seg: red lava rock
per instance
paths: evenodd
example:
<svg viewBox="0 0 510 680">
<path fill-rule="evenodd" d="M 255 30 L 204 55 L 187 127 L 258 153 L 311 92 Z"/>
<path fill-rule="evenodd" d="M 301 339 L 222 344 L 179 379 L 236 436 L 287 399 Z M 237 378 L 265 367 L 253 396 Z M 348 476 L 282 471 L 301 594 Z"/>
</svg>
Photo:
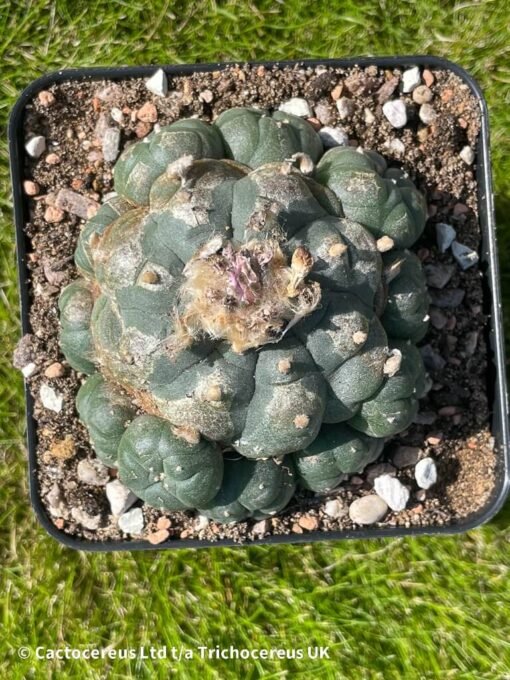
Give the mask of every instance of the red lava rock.
<svg viewBox="0 0 510 680">
<path fill-rule="evenodd" d="M 426 69 L 423 70 L 422 77 L 424 82 L 427 87 L 431 87 L 431 86 L 434 82 L 434 76 L 430 70 Z"/>
<path fill-rule="evenodd" d="M 158 519 L 157 526 L 156 524 L 158 530 L 162 530 L 167 529 L 171 526 L 171 522 L 169 518 L 163 516 Z"/>
<path fill-rule="evenodd" d="M 304 515 L 298 519 L 298 525 L 303 529 L 309 531 L 313 531 L 317 529 L 319 525 L 318 518 L 308 515 Z"/>
<path fill-rule="evenodd" d="M 183 539 L 188 538 L 191 534 L 192 533 L 190 530 L 186 529 L 182 531 L 181 531 L 179 535 L 181 539 Z"/>
<path fill-rule="evenodd" d="M 44 218 L 46 222 L 51 223 L 58 223 L 62 221 L 64 217 L 64 212 L 59 208 L 51 205 L 46 208 L 44 214 Z"/>
<path fill-rule="evenodd" d="M 54 525 L 60 530 L 61 530 L 65 527 L 64 526 L 65 523 L 63 518 L 57 518 L 53 520 Z"/>
<path fill-rule="evenodd" d="M 39 192 L 40 188 L 39 188 L 38 184 L 30 180 L 25 180 L 23 184 L 24 191 L 27 196 L 36 196 Z"/>
<path fill-rule="evenodd" d="M 166 529 L 159 529 L 159 530 L 148 535 L 147 539 L 151 544 L 156 545 L 161 543 L 168 539 L 169 535 L 169 531 Z"/>
<path fill-rule="evenodd" d="M 51 165 L 55 165 L 59 164 L 61 160 L 59 156 L 55 153 L 51 153 L 47 155 L 45 160 L 47 164 Z"/>
<path fill-rule="evenodd" d="M 55 103 L 56 99 L 54 95 L 50 92 L 45 90 L 41 90 L 38 95 L 38 100 L 40 104 L 44 107 L 50 107 Z"/>
<path fill-rule="evenodd" d="M 44 372 L 45 376 L 51 379 L 61 377 L 64 375 L 65 371 L 64 366 L 59 362 L 54 362 L 47 367 Z"/>
<path fill-rule="evenodd" d="M 158 117 L 157 110 L 154 104 L 147 102 L 137 111 L 136 115 L 139 120 L 146 123 L 155 123 Z"/>
<path fill-rule="evenodd" d="M 303 530 L 299 525 L 298 523 L 294 523 L 292 526 L 292 532 L 296 534 L 303 534 Z"/>
</svg>

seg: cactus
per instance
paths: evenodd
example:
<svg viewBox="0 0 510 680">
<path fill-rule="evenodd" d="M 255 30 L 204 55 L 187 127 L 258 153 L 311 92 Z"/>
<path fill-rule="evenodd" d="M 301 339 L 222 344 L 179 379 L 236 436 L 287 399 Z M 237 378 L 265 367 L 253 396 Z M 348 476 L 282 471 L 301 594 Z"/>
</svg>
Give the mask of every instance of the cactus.
<svg viewBox="0 0 510 680">
<path fill-rule="evenodd" d="M 82 229 L 74 257 L 80 277 L 61 292 L 61 348 L 72 367 L 88 375 L 78 394 L 77 407 L 99 459 L 117 468 L 120 479 L 148 504 L 169 510 L 194 509 L 225 523 L 277 513 L 289 502 L 297 483 L 316 492 L 335 487 L 348 474 L 359 471 L 379 455 L 385 439 L 409 426 L 425 387 L 423 365 L 415 344 L 426 332 L 428 299 L 420 261 L 408 249 L 422 233 L 425 219 L 424 199 L 402 172 L 387 168 L 384 158 L 373 152 L 338 147 L 323 154 L 320 138 L 307 122 L 286 113 L 236 108 L 222 113 L 212 126 L 196 119 L 179 121 L 130 146 L 114 166 L 115 194 Z"/>
</svg>

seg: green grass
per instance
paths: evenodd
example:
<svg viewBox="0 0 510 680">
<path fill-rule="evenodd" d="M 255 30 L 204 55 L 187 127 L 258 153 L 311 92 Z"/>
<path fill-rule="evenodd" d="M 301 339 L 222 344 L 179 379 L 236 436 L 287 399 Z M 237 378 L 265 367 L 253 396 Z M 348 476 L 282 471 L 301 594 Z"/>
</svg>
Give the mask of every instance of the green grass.
<svg viewBox="0 0 510 680">
<path fill-rule="evenodd" d="M 510 534 L 508 509 L 487 526 L 459 537 L 347 542 L 300 547 L 253 548 L 110 555 L 77 554 L 61 547 L 38 526 L 28 503 L 24 453 L 22 381 L 10 367 L 10 356 L 19 332 L 10 195 L 5 138 L 2 134 L 0 152 L 0 326 L 3 353 L 0 359 L 0 545 L 1 559 L 0 616 L 0 674 L 7 678 L 135 678 L 173 677 L 194 678 L 406 678 L 510 678 Z M 82 1 L 0 1 L 0 114 L 2 126 L 18 93 L 32 79 L 49 70 L 86 65 L 165 63 L 420 53 L 442 55 L 460 63 L 478 78 L 487 96 L 491 114 L 494 173 L 505 303 L 510 305 L 510 89 L 510 50 L 507 29 L 509 5 L 502 0 L 437 1 L 350 0 L 330 4 L 295 0 L 254 2 Z M 331 661 L 171 661 L 43 661 L 18 659 L 17 647 L 69 647 L 210 646 L 230 646 L 247 648 L 329 646 Z"/>
</svg>

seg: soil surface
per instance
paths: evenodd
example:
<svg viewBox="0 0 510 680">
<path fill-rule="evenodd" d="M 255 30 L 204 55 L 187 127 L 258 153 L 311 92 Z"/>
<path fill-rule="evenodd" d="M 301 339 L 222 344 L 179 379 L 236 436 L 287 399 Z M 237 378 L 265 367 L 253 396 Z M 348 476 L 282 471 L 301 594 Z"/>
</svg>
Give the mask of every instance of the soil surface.
<svg viewBox="0 0 510 680">
<path fill-rule="evenodd" d="M 378 526 L 433 526 L 453 524 L 486 505 L 495 483 L 497 457 L 489 427 L 492 398 L 487 354 L 488 302 L 478 264 L 463 271 L 449 251 L 441 253 L 436 245 L 436 223 L 448 223 L 455 228 L 459 242 L 479 251 L 481 239 L 477 213 L 475 165 L 464 158 L 466 145 L 475 149 L 480 126 L 478 105 L 467 85 L 452 73 L 438 70 L 421 72 L 421 90 L 403 94 L 400 70 L 301 68 L 267 69 L 261 66 L 242 66 L 170 79 L 168 95 L 158 97 L 147 90 L 143 79 L 109 82 L 64 82 L 37 96 L 26 108 L 25 139 L 42 134 L 47 148 L 38 159 L 25 156 L 25 186 L 30 211 L 26 227 L 31 302 L 30 315 L 32 334 L 23 338 L 15 354 L 15 365 L 24 368 L 35 402 L 38 442 L 37 447 L 40 493 L 51 520 L 64 533 L 94 541 L 140 538 L 122 533 L 110 509 L 102 476 L 94 485 L 78 479 L 78 462 L 95 458 L 86 431 L 78 419 L 73 401 L 83 378 L 68 366 L 58 348 L 58 298 L 60 290 L 77 276 L 72 256 L 82 224 L 112 190 L 112 162 L 103 159 L 106 128 L 120 130 L 120 149 L 145 136 L 156 126 L 194 115 L 210 122 L 233 105 L 274 108 L 293 97 L 305 98 L 311 109 L 310 121 L 318 130 L 325 125 L 343 128 L 352 145 L 380 151 L 392 165 L 403 166 L 426 196 L 430 213 L 425 231 L 415 249 L 427 269 L 432 300 L 430 329 L 422 345 L 432 386 L 412 427 L 387 443 L 382 459 L 325 496 L 299 490 L 287 508 L 277 516 L 261 522 L 248 521 L 229 526 L 205 521 L 192 512 L 162 513 L 140 503 L 144 518 L 143 536 L 155 543 L 186 538 L 252 540 L 272 535 L 355 529 L 347 511 L 352 500 L 373 493 L 373 479 L 383 471 L 395 475 L 412 491 L 406 510 L 387 513 Z M 416 447 L 415 458 L 432 457 L 437 464 L 438 482 L 427 491 L 416 486 L 414 464 L 399 468 L 402 446 Z M 389 123 L 382 108 L 386 100 L 401 98 L 407 106 L 408 123 L 398 130 Z M 63 404 L 58 412 L 42 406 L 40 388 L 51 388 Z M 56 199 L 61 188 L 73 191 L 70 205 Z M 110 468 L 109 479 L 117 473 Z"/>
</svg>

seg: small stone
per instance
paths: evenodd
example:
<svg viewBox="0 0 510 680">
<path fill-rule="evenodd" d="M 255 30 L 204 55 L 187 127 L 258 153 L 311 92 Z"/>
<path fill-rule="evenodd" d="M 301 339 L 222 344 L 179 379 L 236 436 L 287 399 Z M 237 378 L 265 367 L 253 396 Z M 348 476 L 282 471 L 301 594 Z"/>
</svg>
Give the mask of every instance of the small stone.
<svg viewBox="0 0 510 680">
<path fill-rule="evenodd" d="M 476 252 L 467 246 L 462 244 L 455 240 L 451 243 L 451 248 L 453 256 L 458 263 L 462 270 L 466 270 L 478 263 L 479 257 Z"/>
<path fill-rule="evenodd" d="M 311 515 L 304 514 L 298 519 L 298 523 L 301 528 L 310 531 L 314 531 L 318 529 L 319 523 L 317 518 Z"/>
<path fill-rule="evenodd" d="M 158 117 L 157 110 L 154 104 L 150 102 L 147 102 L 137 111 L 136 116 L 139 120 L 145 123 L 155 123 Z"/>
<path fill-rule="evenodd" d="M 316 117 L 322 125 L 327 126 L 332 125 L 335 120 L 334 110 L 331 105 L 323 103 L 318 103 L 315 107 L 314 111 Z"/>
<path fill-rule="evenodd" d="M 322 141 L 325 148 L 332 148 L 336 146 L 348 146 L 349 138 L 347 134 L 342 128 L 334 127 L 327 127 L 327 126 L 320 129 L 318 135 Z"/>
<path fill-rule="evenodd" d="M 308 103 L 304 98 L 294 97 L 283 103 L 279 106 L 279 110 L 302 118 L 307 118 L 313 116 L 312 111 Z"/>
<path fill-rule="evenodd" d="M 348 514 L 348 510 L 345 506 L 339 499 L 334 499 L 327 502 L 324 507 L 324 513 L 331 518 L 336 519 L 346 516 Z"/>
<path fill-rule="evenodd" d="M 343 85 L 341 84 L 337 84 L 333 89 L 330 94 L 331 94 L 331 98 L 335 101 L 339 100 L 342 94 L 343 89 Z"/>
<path fill-rule="evenodd" d="M 340 120 L 346 120 L 352 116 L 355 110 L 355 106 L 352 100 L 346 97 L 341 97 L 336 104 Z"/>
<path fill-rule="evenodd" d="M 171 526 L 171 521 L 168 517 L 164 516 L 162 516 L 158 518 L 156 525 L 157 529 L 169 529 Z"/>
<path fill-rule="evenodd" d="M 392 457 L 393 464 L 399 469 L 411 466 L 416 464 L 419 459 L 421 453 L 421 449 L 417 447 L 409 446 L 399 446 L 394 453 Z"/>
<path fill-rule="evenodd" d="M 125 533 L 132 534 L 141 534 L 144 527 L 144 520 L 141 508 L 134 508 L 123 514 L 119 517 L 118 522 L 119 529 Z"/>
<path fill-rule="evenodd" d="M 395 100 L 389 100 L 382 107 L 384 116 L 394 128 L 403 128 L 407 123 L 407 112 L 405 104 L 402 100 L 399 99 Z"/>
<path fill-rule="evenodd" d="M 453 211 L 453 215 L 457 217 L 467 214 L 469 210 L 468 206 L 463 203 L 459 202 L 457 202 L 454 206 Z"/>
<path fill-rule="evenodd" d="M 109 127 L 105 132 L 103 138 L 103 156 L 105 161 L 110 162 L 114 162 L 119 154 L 120 136 L 120 130 L 117 128 L 113 128 Z"/>
<path fill-rule="evenodd" d="M 61 460 L 67 460 L 73 457 L 76 451 L 75 442 L 71 435 L 66 435 L 64 439 L 55 441 L 46 452 L 48 456 Z"/>
<path fill-rule="evenodd" d="M 452 405 L 446 405 L 448 406 L 441 407 L 438 411 L 438 415 L 442 417 L 446 417 L 448 418 L 458 414 L 461 410 L 458 406 Z"/>
<path fill-rule="evenodd" d="M 160 529 L 148 535 L 147 539 L 151 544 L 156 545 L 161 543 L 168 539 L 170 532 L 166 529 Z"/>
<path fill-rule="evenodd" d="M 139 498 L 125 486 L 118 478 L 105 484 L 105 490 L 110 506 L 112 514 L 117 516 L 122 514 L 128 510 Z"/>
<path fill-rule="evenodd" d="M 364 116 L 365 124 L 369 126 L 373 124 L 374 123 L 376 119 L 374 115 L 368 107 L 364 107 Z"/>
<path fill-rule="evenodd" d="M 124 119 L 124 115 L 122 111 L 122 110 L 117 107 L 112 107 L 110 114 L 111 118 L 117 123 L 119 124 L 123 124 Z"/>
<path fill-rule="evenodd" d="M 416 87 L 420 85 L 421 81 L 421 76 L 419 67 L 413 67 L 403 72 L 402 77 L 402 91 L 405 93 L 409 93 L 413 91 Z"/>
<path fill-rule="evenodd" d="M 41 401 L 43 407 L 58 413 L 61 411 L 63 403 L 63 395 L 58 393 L 51 387 L 47 384 L 43 383 L 40 388 L 39 392 Z"/>
<path fill-rule="evenodd" d="M 371 494 L 355 500 L 349 507 L 349 517 L 354 524 L 369 525 L 381 521 L 388 511 L 388 506 L 384 500 L 375 494 Z"/>
<path fill-rule="evenodd" d="M 34 362 L 30 362 L 23 367 L 21 369 L 22 375 L 26 378 L 30 377 L 35 371 L 36 369 L 36 365 Z"/>
<path fill-rule="evenodd" d="M 25 144 L 25 149 L 29 156 L 36 159 L 40 157 L 44 152 L 46 148 L 46 139 L 42 136 L 34 136 Z"/>
<path fill-rule="evenodd" d="M 428 344 L 419 348 L 425 367 L 429 370 L 436 372 L 442 371 L 446 365 L 446 361 L 434 350 L 430 344 Z"/>
<path fill-rule="evenodd" d="M 442 433 L 434 433 L 436 434 L 431 434 L 427 436 L 426 441 L 430 446 L 436 446 L 440 444 L 443 439 L 443 437 Z"/>
<path fill-rule="evenodd" d="M 412 96 L 413 101 L 420 105 L 428 103 L 432 100 L 433 94 L 431 90 L 425 85 L 420 85 L 413 91 Z"/>
<path fill-rule="evenodd" d="M 424 69 L 422 76 L 424 82 L 426 86 L 430 88 L 434 82 L 434 76 L 430 70 L 428 69 Z"/>
<path fill-rule="evenodd" d="M 299 525 L 298 523 L 294 523 L 291 529 L 293 533 L 298 534 L 303 534 L 303 530 Z"/>
<path fill-rule="evenodd" d="M 139 121 L 135 127 L 135 133 L 138 139 L 143 139 L 151 132 L 152 128 L 150 123 Z"/>
<path fill-rule="evenodd" d="M 385 81 L 382 86 L 378 89 L 377 94 L 377 103 L 381 106 L 391 97 L 398 86 L 400 79 L 396 76 L 394 76 L 389 79 Z"/>
<path fill-rule="evenodd" d="M 435 462 L 431 457 L 427 457 L 418 462 L 415 468 L 415 478 L 418 485 L 421 489 L 427 490 L 437 482 L 437 468 Z"/>
<path fill-rule="evenodd" d="M 388 506 L 394 511 L 398 512 L 405 509 L 409 499 L 410 495 L 409 489 L 400 482 L 397 478 L 387 474 L 377 477 L 374 481 L 374 488 L 378 496 L 383 499 Z"/>
<path fill-rule="evenodd" d="M 426 500 L 427 494 L 426 496 L 426 491 L 422 489 L 420 489 L 415 492 L 414 497 L 420 502 L 422 502 Z"/>
<path fill-rule="evenodd" d="M 112 83 L 104 87 L 98 91 L 96 91 L 95 95 L 99 100 L 107 102 L 113 101 L 114 99 L 118 97 L 122 94 L 122 90 L 120 86 L 116 83 Z"/>
<path fill-rule="evenodd" d="M 55 103 L 56 99 L 54 95 L 50 92 L 46 90 L 43 90 L 38 93 L 38 100 L 41 106 L 47 108 L 51 106 Z"/>
<path fill-rule="evenodd" d="M 475 159 L 475 153 L 471 146 L 466 145 L 462 149 L 459 154 L 460 158 L 468 165 L 472 165 Z"/>
<path fill-rule="evenodd" d="M 45 161 L 48 165 L 55 165 L 59 164 L 61 160 L 59 156 L 55 153 L 51 153 L 46 156 Z"/>
<path fill-rule="evenodd" d="M 160 96 L 165 96 L 168 91 L 168 84 L 167 77 L 163 69 L 158 69 L 145 83 L 146 88 L 155 95 Z"/>
<path fill-rule="evenodd" d="M 402 141 L 402 140 L 396 138 L 394 139 L 393 139 L 389 142 L 388 147 L 389 151 L 395 154 L 396 155 L 403 155 L 405 152 L 405 145 Z"/>
<path fill-rule="evenodd" d="M 205 90 L 199 94 L 199 100 L 205 103 L 211 103 L 213 100 L 213 93 L 208 89 Z"/>
<path fill-rule="evenodd" d="M 455 229 L 451 225 L 444 223 L 436 223 L 436 239 L 438 247 L 441 253 L 444 253 L 449 248 L 456 237 L 456 233 Z"/>
<path fill-rule="evenodd" d="M 87 458 L 79 461 L 77 468 L 77 476 L 79 480 L 86 484 L 93 486 L 104 486 L 109 479 L 109 474 L 108 469 L 102 462 L 97 459 L 88 460 Z"/>
<path fill-rule="evenodd" d="M 71 510 L 71 514 L 74 520 L 80 524 L 85 528 L 89 530 L 94 531 L 98 529 L 100 525 L 101 519 L 101 514 L 93 515 L 93 516 L 89 514 L 82 509 L 74 506 Z"/>
<path fill-rule="evenodd" d="M 385 474 L 392 475 L 392 476 L 396 474 L 396 470 L 394 466 L 387 462 L 382 462 L 380 463 L 376 463 L 368 466 L 365 471 L 366 480 L 368 484 L 373 485 L 375 478 Z"/>
<path fill-rule="evenodd" d="M 455 271 L 455 265 L 439 263 L 425 264 L 424 269 L 427 285 L 441 290 L 451 279 Z"/>
<path fill-rule="evenodd" d="M 422 123 L 426 125 L 430 125 L 435 121 L 437 117 L 437 113 L 431 104 L 425 103 L 420 106 L 419 113 L 419 117 Z"/>
<path fill-rule="evenodd" d="M 64 218 L 64 212 L 60 208 L 53 206 L 49 206 L 45 209 L 44 216 L 44 220 L 50 224 L 57 223 L 61 222 Z"/>
<path fill-rule="evenodd" d="M 100 206 L 98 202 L 88 197 L 68 189 L 61 189 L 57 195 L 56 200 L 56 207 L 76 215 L 84 219 L 88 219 L 94 216 Z"/>
<path fill-rule="evenodd" d="M 478 342 L 479 335 L 478 331 L 471 331 L 466 334 L 464 344 L 464 350 L 467 356 L 473 356 L 476 350 Z"/>
<path fill-rule="evenodd" d="M 47 378 L 53 379 L 54 378 L 58 378 L 63 376 L 65 372 L 63 365 L 59 362 L 54 362 L 45 369 L 44 374 Z"/>
<path fill-rule="evenodd" d="M 25 180 L 23 183 L 23 187 L 24 191 L 27 196 L 35 196 L 39 193 L 40 189 L 38 184 L 30 180 Z"/>
<path fill-rule="evenodd" d="M 196 519 L 194 527 L 196 531 L 201 532 L 199 531 L 203 531 L 207 529 L 209 525 L 209 519 L 206 517 L 202 515 L 198 515 Z"/>
<path fill-rule="evenodd" d="M 394 247 L 394 242 L 392 238 L 386 235 L 385 235 L 376 240 L 376 244 L 377 250 L 382 253 L 386 252 L 390 250 Z"/>
<path fill-rule="evenodd" d="M 257 536 L 262 537 L 269 531 L 270 525 L 269 521 L 266 518 L 255 523 L 252 528 L 252 533 Z"/>
<path fill-rule="evenodd" d="M 434 328 L 441 330 L 445 327 L 448 321 L 448 317 L 439 309 L 435 307 L 431 306 L 429 309 L 429 314 L 431 323 Z"/>
<path fill-rule="evenodd" d="M 429 292 L 432 304 L 440 308 L 456 308 L 461 304 L 465 296 L 465 290 L 457 288 L 446 288 L 441 290 L 437 290 L 431 289 Z"/>
<path fill-rule="evenodd" d="M 437 419 L 436 413 L 432 411 L 420 411 L 413 419 L 412 423 L 417 424 L 426 425 L 430 425 L 434 424 Z"/>
<path fill-rule="evenodd" d="M 55 517 L 61 517 L 66 514 L 67 508 L 60 488 L 57 483 L 54 483 L 45 498 L 48 504 L 48 508 L 51 515 Z"/>
</svg>

